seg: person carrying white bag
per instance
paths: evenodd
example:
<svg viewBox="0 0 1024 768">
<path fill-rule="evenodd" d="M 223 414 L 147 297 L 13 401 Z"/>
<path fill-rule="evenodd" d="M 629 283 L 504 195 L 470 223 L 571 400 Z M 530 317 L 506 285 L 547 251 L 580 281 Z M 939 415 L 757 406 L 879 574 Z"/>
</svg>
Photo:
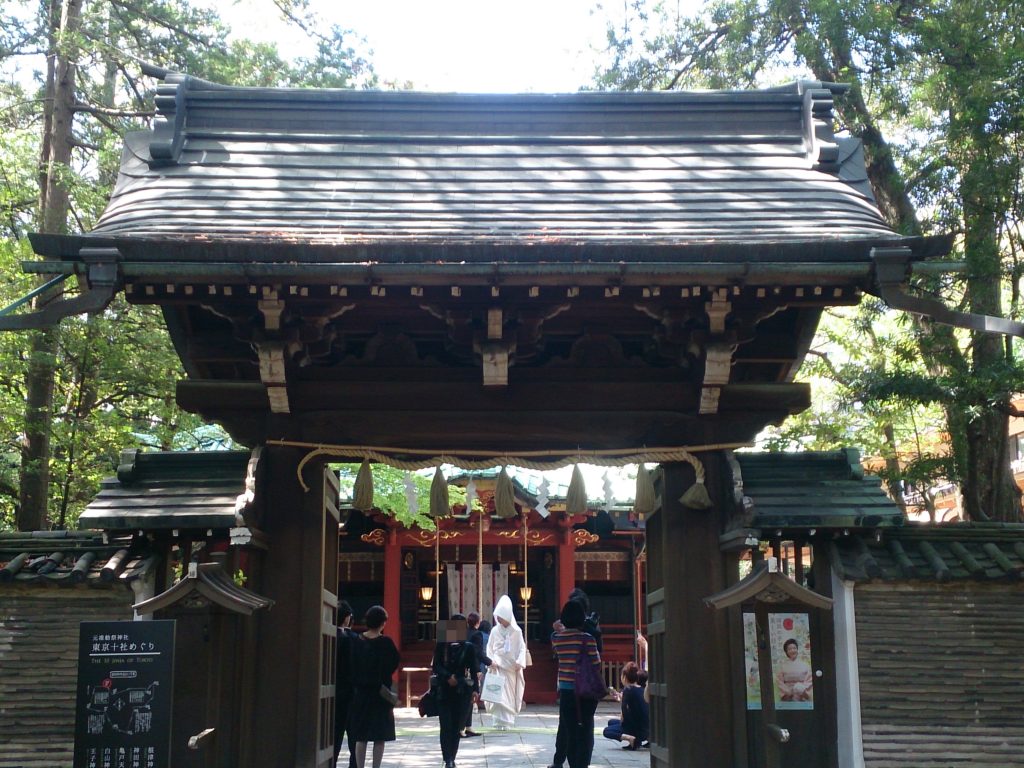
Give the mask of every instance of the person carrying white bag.
<svg viewBox="0 0 1024 768">
<path fill-rule="evenodd" d="M 524 671 L 527 661 L 527 646 L 522 632 L 514 616 L 512 600 L 506 595 L 502 595 L 493 611 L 495 624 L 489 636 L 486 654 L 492 661 L 484 680 L 480 697 L 485 703 L 487 711 L 493 718 L 495 726 L 500 730 L 507 730 L 515 725 L 517 715 L 522 709 L 525 687 Z"/>
</svg>

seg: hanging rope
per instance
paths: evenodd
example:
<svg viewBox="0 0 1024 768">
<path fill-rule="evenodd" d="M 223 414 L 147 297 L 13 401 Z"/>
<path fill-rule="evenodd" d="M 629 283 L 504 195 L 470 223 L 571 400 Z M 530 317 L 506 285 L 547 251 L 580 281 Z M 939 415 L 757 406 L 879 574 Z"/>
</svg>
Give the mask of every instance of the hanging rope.
<svg viewBox="0 0 1024 768">
<path fill-rule="evenodd" d="M 516 514 L 515 501 L 515 493 L 511 479 L 507 472 L 505 467 L 502 467 L 495 484 L 494 501 L 495 514 L 498 518 L 507 519 L 514 517 Z"/>
<path fill-rule="evenodd" d="M 353 499 L 352 506 L 356 509 L 364 512 L 373 508 L 374 503 L 373 499 L 374 493 L 372 470 L 368 461 L 364 459 L 357 474 L 353 491 Z M 309 489 L 304 486 L 305 490 Z"/>
<path fill-rule="evenodd" d="M 577 463 L 573 468 L 569 486 L 567 491 L 566 504 L 565 508 L 567 513 L 571 515 L 589 513 L 588 499 L 583 476 Z"/>
<path fill-rule="evenodd" d="M 449 496 L 448 484 L 439 466 L 436 470 L 431 484 L 429 514 L 435 521 L 440 518 L 446 518 L 451 516 L 451 510 Z"/>
<path fill-rule="evenodd" d="M 394 447 L 325 444 L 283 440 L 267 440 L 268 445 L 311 449 L 301 460 L 297 467 L 298 480 L 306 492 L 310 489 L 301 476 L 307 462 L 321 456 L 385 464 L 395 468 L 414 471 L 447 464 L 467 471 L 487 469 L 497 466 L 508 465 L 537 470 L 553 470 L 583 462 L 599 466 L 619 466 L 629 464 L 687 462 L 694 468 L 697 483 L 703 485 L 705 475 L 703 465 L 693 453 L 748 447 L 750 443 L 728 443 L 697 446 L 592 450 L 575 450 L 570 453 L 557 451 L 526 451 L 512 454 L 498 451 L 414 449 Z M 397 458 L 397 456 L 422 456 L 423 458 Z"/>
<path fill-rule="evenodd" d="M 653 513 L 657 504 L 656 492 L 651 474 L 641 462 L 638 467 L 635 496 L 634 501 L 634 511 L 642 518 Z"/>
</svg>

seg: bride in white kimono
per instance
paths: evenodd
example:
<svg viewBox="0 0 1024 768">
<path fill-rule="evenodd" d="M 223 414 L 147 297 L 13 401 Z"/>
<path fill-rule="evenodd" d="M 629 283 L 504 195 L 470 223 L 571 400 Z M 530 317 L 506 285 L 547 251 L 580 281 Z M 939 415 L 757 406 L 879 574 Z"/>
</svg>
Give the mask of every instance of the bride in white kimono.
<svg viewBox="0 0 1024 768">
<path fill-rule="evenodd" d="M 502 595 L 493 611 L 495 622 L 489 636 L 486 654 L 492 661 L 492 665 L 489 669 L 500 674 L 504 684 L 500 703 L 486 702 L 486 710 L 493 716 L 495 726 L 502 730 L 506 730 L 514 725 L 517 716 L 522 707 L 525 686 L 524 673 L 527 655 L 527 648 L 522 631 L 516 621 L 513 611 L 513 605 L 508 595 Z"/>
</svg>

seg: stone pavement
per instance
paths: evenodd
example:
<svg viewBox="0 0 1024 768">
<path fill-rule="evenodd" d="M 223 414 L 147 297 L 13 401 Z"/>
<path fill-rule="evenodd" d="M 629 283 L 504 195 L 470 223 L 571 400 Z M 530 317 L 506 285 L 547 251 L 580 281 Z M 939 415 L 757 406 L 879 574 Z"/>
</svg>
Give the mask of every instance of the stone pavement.
<svg viewBox="0 0 1024 768">
<path fill-rule="evenodd" d="M 480 714 L 474 715 L 474 728 L 481 736 L 462 740 L 456 762 L 458 768 L 544 768 L 551 763 L 558 717 L 557 708 L 553 706 L 525 705 L 514 730 L 502 732 L 489 726 L 490 718 L 483 714 L 484 726 L 480 725 Z M 387 743 L 382 768 L 441 768 L 442 763 L 438 737 L 438 718 L 420 718 L 416 709 L 396 708 L 397 742 Z M 619 717 L 620 704 L 610 701 L 599 704 L 595 720 L 595 746 L 591 765 L 600 768 L 615 766 L 619 768 L 645 768 L 650 765 L 649 749 L 639 749 L 635 751 L 623 750 L 620 743 L 605 738 L 600 734 L 610 718 Z M 346 748 L 338 765 L 345 765 Z"/>
</svg>

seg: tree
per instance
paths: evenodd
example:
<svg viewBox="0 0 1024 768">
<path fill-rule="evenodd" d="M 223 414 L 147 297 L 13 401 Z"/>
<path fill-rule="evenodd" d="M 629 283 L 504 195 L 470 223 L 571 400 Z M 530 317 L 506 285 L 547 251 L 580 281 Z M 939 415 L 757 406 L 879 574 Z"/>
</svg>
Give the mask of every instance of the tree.
<svg viewBox="0 0 1024 768">
<path fill-rule="evenodd" d="M 144 127 L 153 115 L 153 83 L 141 75 L 139 61 L 153 61 L 169 69 L 243 85 L 296 85 L 363 86 L 375 83 L 372 67 L 356 51 L 343 30 L 316 22 L 298 1 L 277 0 L 281 11 L 318 32 L 313 55 L 290 63 L 271 45 L 228 40 L 228 31 L 212 12 L 168 0 L 47 0 L 39 5 L 13 0 L 0 8 L 0 66 L 13 75 L 0 89 L 0 232 L 1 295 L 7 304 L 32 288 L 18 267 L 19 260 L 31 257 L 25 234 L 33 230 L 55 233 L 87 230 L 102 211 L 116 175 L 124 133 Z M 0 396 L 0 526 L 15 524 L 22 529 L 68 526 L 95 491 L 99 478 L 115 469 L 120 449 L 131 443 L 166 448 L 225 442 L 227 437 L 175 408 L 173 383 L 183 375 L 158 313 L 117 300 L 104 312 L 88 318 L 67 318 L 57 327 L 30 334 L 0 334 L 0 370 L 5 374 Z M 36 299 L 38 304 L 58 298 L 53 291 Z M 41 55 L 45 66 L 32 75 Z"/>
<path fill-rule="evenodd" d="M 915 394 L 885 389 L 892 380 L 919 381 L 926 379 L 914 339 L 906 330 L 907 318 L 890 314 L 879 300 L 864 300 L 859 307 L 833 309 L 824 314 L 815 340 L 800 376 L 811 383 L 814 394 L 812 408 L 765 432 L 765 446 L 770 450 L 794 449 L 825 450 L 856 444 L 882 480 L 893 499 L 906 512 L 906 496 L 912 492 L 932 519 L 936 517 L 936 497 L 932 489 L 944 485 L 953 472 L 949 452 L 943 441 L 942 411 L 937 405 L 925 406 Z M 951 399 L 942 391 L 929 393 L 941 400 Z"/>
<path fill-rule="evenodd" d="M 1024 46 L 1021 6 L 1011 0 L 903 0 L 895 4 L 857 0 L 740 0 L 711 3 L 696 17 L 674 16 L 669 5 L 640 1 L 630 4 L 626 22 L 609 30 L 611 59 L 598 80 L 600 86 L 625 88 L 746 87 L 803 72 L 822 81 L 849 82 L 852 90 L 836 104 L 839 124 L 863 141 L 871 184 L 883 215 L 896 230 L 909 234 L 944 230 L 957 235 L 955 253 L 967 263 L 964 275 L 916 282 L 916 289 L 942 295 L 948 303 L 980 314 L 1003 315 L 1005 295 L 1010 297 L 1010 315 L 1020 316 L 1021 129 L 1024 110 Z M 1010 472 L 1007 433 L 1011 394 L 1019 385 L 1021 371 L 1013 342 L 996 336 L 961 332 L 918 319 L 910 330 L 927 370 L 888 378 L 916 403 L 942 405 L 951 446 L 950 479 L 960 483 L 966 515 L 972 520 L 1020 520 L 1020 494 Z M 882 394 L 877 386 L 864 391 L 876 397 Z M 944 381 L 944 390 L 927 384 Z"/>
<path fill-rule="evenodd" d="M 407 472 L 382 464 L 375 464 L 372 469 L 374 484 L 374 503 L 378 509 L 393 516 L 406 526 L 415 525 L 428 530 L 434 529 L 434 522 L 429 513 L 432 476 L 419 472 Z M 356 478 L 361 465 L 348 463 L 333 466 L 339 473 L 341 496 L 351 498 Z M 452 505 L 465 502 L 465 489 L 449 485 L 449 498 Z M 407 481 L 411 481 L 416 500 L 416 511 L 411 510 L 407 494 Z"/>
</svg>

